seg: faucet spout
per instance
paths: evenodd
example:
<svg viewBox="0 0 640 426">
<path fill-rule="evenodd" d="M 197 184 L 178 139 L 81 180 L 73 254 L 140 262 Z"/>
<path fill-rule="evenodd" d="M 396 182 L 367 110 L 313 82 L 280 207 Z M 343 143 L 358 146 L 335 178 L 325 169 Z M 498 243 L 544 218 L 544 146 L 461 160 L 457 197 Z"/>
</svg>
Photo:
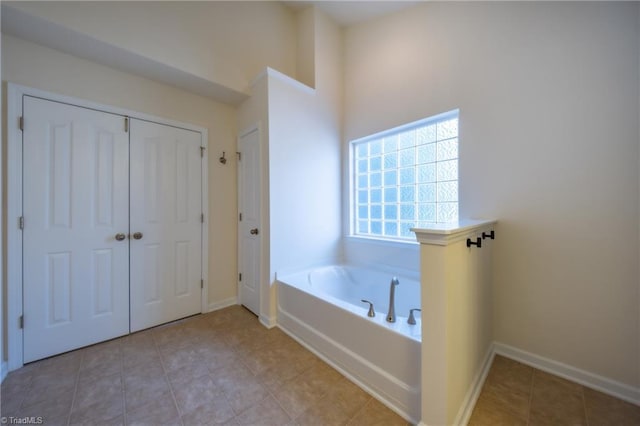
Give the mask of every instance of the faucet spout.
<svg viewBox="0 0 640 426">
<path fill-rule="evenodd" d="M 399 281 L 397 277 L 393 277 L 390 284 L 390 291 L 389 308 L 387 316 L 386 321 L 392 323 L 396 321 L 395 308 L 395 286 L 399 285 Z"/>
</svg>

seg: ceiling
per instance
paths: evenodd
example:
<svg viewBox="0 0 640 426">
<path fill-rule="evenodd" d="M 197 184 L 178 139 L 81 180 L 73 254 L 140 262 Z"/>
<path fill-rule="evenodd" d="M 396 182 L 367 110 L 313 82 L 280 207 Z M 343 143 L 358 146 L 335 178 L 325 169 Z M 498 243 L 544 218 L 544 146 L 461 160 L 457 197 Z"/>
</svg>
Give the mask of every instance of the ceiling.
<svg viewBox="0 0 640 426">
<path fill-rule="evenodd" d="M 314 5 L 331 17 L 340 25 L 347 26 L 388 14 L 415 5 L 422 1 L 369 1 L 365 0 L 347 1 L 318 1 L 304 0 L 302 1 L 283 1 L 283 3 L 295 10 L 300 10 L 312 5 Z"/>
</svg>

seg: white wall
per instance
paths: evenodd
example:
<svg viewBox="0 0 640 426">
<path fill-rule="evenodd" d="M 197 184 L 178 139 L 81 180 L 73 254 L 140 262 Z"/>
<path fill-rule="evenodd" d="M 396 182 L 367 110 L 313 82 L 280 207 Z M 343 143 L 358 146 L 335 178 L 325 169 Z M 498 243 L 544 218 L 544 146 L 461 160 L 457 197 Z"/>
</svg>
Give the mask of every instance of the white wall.
<svg viewBox="0 0 640 426">
<path fill-rule="evenodd" d="M 315 81 L 316 89 L 312 88 L 274 70 L 268 70 L 261 74 L 252 88 L 252 96 L 239 107 L 239 129 L 245 129 L 260 122 L 263 133 L 261 137 L 263 161 L 263 219 L 268 222 L 263 225 L 262 240 L 265 244 L 262 251 L 263 270 L 261 315 L 264 321 L 274 322 L 276 313 L 276 293 L 273 285 L 276 274 L 320 263 L 337 261 L 341 256 L 341 183 L 340 178 L 342 79 L 342 31 L 321 12 L 311 8 L 300 12 L 300 19 L 310 25 L 300 26 L 300 39 L 304 41 L 304 73 L 306 81 Z"/>
<path fill-rule="evenodd" d="M 634 386 L 640 385 L 639 272 L 639 131 L 638 127 L 639 57 L 638 3 L 427 3 L 380 19 L 348 28 L 345 35 L 345 140 L 349 140 L 460 107 L 460 169 L 461 217 L 483 217 L 499 219 L 494 249 L 495 340 Z"/>
<path fill-rule="evenodd" d="M 340 258 L 341 218 L 341 144 L 342 58 L 342 31 L 325 15 L 314 8 L 313 15 L 315 79 L 316 89 L 312 90 L 278 77 L 269 76 L 269 150 L 271 270 L 273 281 L 274 273 L 325 262 L 334 262 Z M 275 313 L 275 303 L 270 311 Z"/>
<path fill-rule="evenodd" d="M 221 1 L 187 2 L 99 2 L 83 1 L 77 2 L 40 1 L 36 2 L 5 2 L 10 6 L 32 15 L 58 24 L 145 57 L 240 91 L 246 90 L 249 82 L 265 67 L 269 66 L 292 76 L 296 74 L 296 26 L 294 13 L 279 2 L 243 2 Z"/>
<path fill-rule="evenodd" d="M 338 258 L 340 238 L 340 146 L 339 129 L 327 126 L 325 122 L 318 119 L 318 94 L 298 87 L 275 77 L 269 77 L 269 142 L 271 261 L 272 271 L 277 272 L 289 268 L 302 267 L 326 261 L 334 261 Z"/>
<path fill-rule="evenodd" d="M 296 79 L 307 86 L 312 88 L 316 87 L 315 81 L 316 73 L 316 62 L 315 64 L 316 55 L 315 40 L 316 42 L 315 17 L 316 13 L 314 7 L 309 7 L 300 11 L 296 14 L 297 32 L 296 57 Z"/>
<path fill-rule="evenodd" d="M 340 203 L 341 185 L 340 181 L 341 85 L 341 32 L 322 12 L 314 11 L 314 53 L 316 90 L 310 90 L 279 78 L 269 78 L 270 156 L 270 182 L 272 241 L 272 264 L 276 271 L 284 267 L 299 266 L 325 260 L 335 260 L 338 256 L 340 233 Z"/>
<path fill-rule="evenodd" d="M 229 153 L 235 152 L 236 116 L 234 108 L 168 86 L 118 71 L 13 37 L 2 35 L 2 80 L 79 98 L 199 125 L 208 128 L 209 146 L 208 155 L 209 169 L 209 304 L 215 304 L 236 297 L 236 215 L 237 207 L 235 162 L 230 161 L 224 166 L 217 161 L 223 150 Z"/>
</svg>

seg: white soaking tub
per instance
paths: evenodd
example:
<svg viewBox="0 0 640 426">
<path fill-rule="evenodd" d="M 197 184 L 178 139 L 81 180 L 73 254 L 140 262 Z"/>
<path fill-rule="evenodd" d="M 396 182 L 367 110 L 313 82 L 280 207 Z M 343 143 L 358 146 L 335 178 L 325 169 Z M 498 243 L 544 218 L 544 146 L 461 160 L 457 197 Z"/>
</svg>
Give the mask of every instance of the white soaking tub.
<svg viewBox="0 0 640 426">
<path fill-rule="evenodd" d="M 331 265 L 302 271 L 277 277 L 278 285 L 278 326 L 310 348 L 339 370 L 409 421 L 416 423 L 420 420 L 421 346 L 421 320 L 418 312 L 415 325 L 408 324 L 409 309 L 420 307 L 420 282 L 417 276 L 404 275 L 388 270 L 366 268 L 347 265 Z M 395 275 L 400 280 L 395 289 L 395 301 L 396 323 L 386 322 L 389 304 L 390 282 Z M 367 299 L 374 303 L 376 316 L 372 318 L 367 316 L 369 306 L 360 300 Z"/>
</svg>

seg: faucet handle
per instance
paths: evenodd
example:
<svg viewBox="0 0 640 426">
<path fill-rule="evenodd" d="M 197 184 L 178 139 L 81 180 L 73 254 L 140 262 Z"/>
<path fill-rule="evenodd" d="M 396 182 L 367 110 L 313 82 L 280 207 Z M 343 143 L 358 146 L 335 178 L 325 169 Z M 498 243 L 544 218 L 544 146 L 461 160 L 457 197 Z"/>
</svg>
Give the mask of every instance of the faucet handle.
<svg viewBox="0 0 640 426">
<path fill-rule="evenodd" d="M 419 308 L 413 308 L 415 309 L 410 309 L 410 314 L 408 320 L 408 324 L 413 325 L 417 324 L 414 316 L 414 311 L 421 311 L 421 309 Z"/>
<path fill-rule="evenodd" d="M 368 317 L 375 317 L 375 312 L 374 308 L 373 303 L 367 300 L 364 299 L 360 300 L 364 303 L 368 303 L 369 304 Z"/>
</svg>

